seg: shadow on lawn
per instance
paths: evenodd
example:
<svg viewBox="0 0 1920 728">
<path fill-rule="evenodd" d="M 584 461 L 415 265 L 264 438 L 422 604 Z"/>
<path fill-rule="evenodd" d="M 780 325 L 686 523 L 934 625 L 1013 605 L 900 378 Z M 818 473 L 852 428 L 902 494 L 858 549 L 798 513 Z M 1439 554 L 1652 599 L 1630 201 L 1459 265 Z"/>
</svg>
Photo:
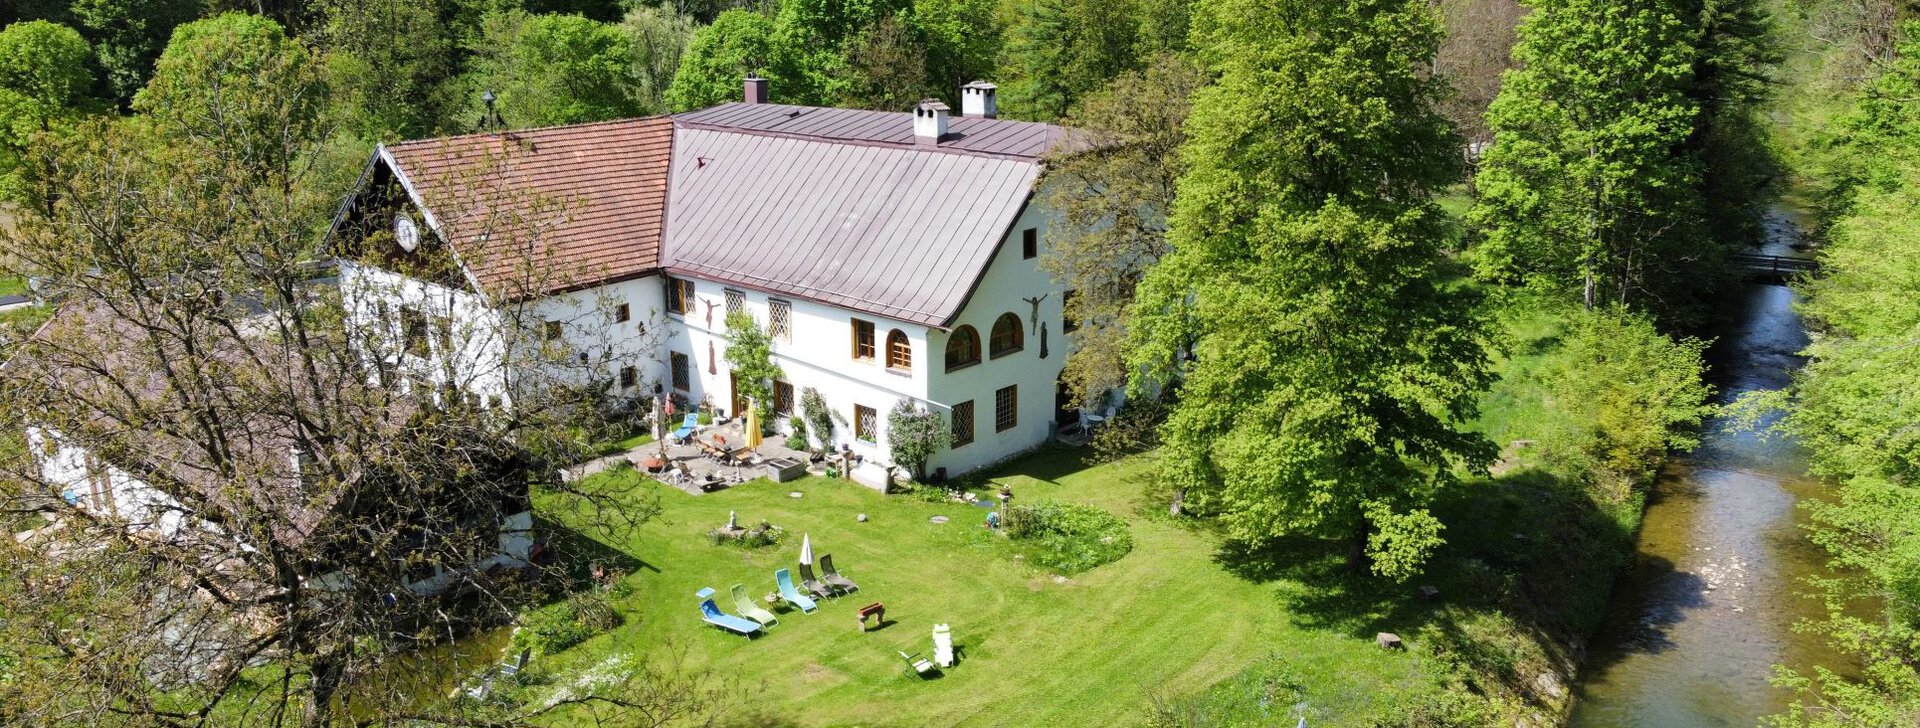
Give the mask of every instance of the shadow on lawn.
<svg viewBox="0 0 1920 728">
<path fill-rule="evenodd" d="M 632 573 L 641 570 L 660 572 L 660 568 L 610 546 L 585 533 L 568 527 L 554 520 L 536 516 L 535 529 L 553 555 L 553 560 L 545 571 L 546 576 L 560 578 L 568 588 L 587 586 L 595 582 L 594 567 L 597 563 L 608 573 Z"/>
<path fill-rule="evenodd" d="M 1595 502 L 1582 486 L 1532 470 L 1462 484 L 1439 495 L 1430 509 L 1446 525 L 1447 544 L 1432 558 L 1425 573 L 1403 584 L 1347 568 L 1343 542 L 1308 538 L 1285 538 L 1259 544 L 1227 542 L 1214 557 L 1228 572 L 1257 583 L 1275 583 L 1277 596 L 1299 626 L 1367 639 L 1382 631 L 1398 634 L 1432 654 L 1442 655 L 1466 668 L 1461 676 L 1478 675 L 1488 689 L 1531 696 L 1537 674 L 1549 667 L 1566 676 L 1584 657 L 1584 642 L 1605 616 L 1614 581 L 1632 554 L 1632 518 L 1620 515 L 1638 504 L 1606 506 Z M 1436 588 L 1439 596 L 1428 600 L 1419 595 L 1422 585 Z"/>
</svg>

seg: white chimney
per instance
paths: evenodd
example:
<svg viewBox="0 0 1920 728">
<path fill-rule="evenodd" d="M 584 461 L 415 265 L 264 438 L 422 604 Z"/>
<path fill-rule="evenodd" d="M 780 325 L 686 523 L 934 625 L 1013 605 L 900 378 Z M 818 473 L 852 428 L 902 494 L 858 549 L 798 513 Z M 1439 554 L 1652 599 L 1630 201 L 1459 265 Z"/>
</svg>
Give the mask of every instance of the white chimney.
<svg viewBox="0 0 1920 728">
<path fill-rule="evenodd" d="M 996 85 L 985 81 L 976 80 L 961 87 L 963 117 L 997 119 Z"/>
<path fill-rule="evenodd" d="M 949 107 L 937 99 L 924 99 L 915 108 L 914 130 L 917 143 L 929 145 L 937 144 L 948 132 L 948 120 Z"/>
</svg>

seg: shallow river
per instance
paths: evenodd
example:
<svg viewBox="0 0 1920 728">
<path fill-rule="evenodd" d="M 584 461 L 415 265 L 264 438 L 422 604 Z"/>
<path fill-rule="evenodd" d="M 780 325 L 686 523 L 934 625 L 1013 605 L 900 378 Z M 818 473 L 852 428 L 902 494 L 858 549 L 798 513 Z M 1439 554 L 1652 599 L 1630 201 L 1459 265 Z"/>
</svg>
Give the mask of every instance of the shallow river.
<svg viewBox="0 0 1920 728">
<path fill-rule="evenodd" d="M 1820 615 L 1821 605 L 1808 596 L 1804 578 L 1820 571 L 1821 553 L 1802 536 L 1799 500 L 1817 496 L 1821 486 L 1806 477 L 1802 452 L 1781 438 L 1726 430 L 1722 422 L 1709 423 L 1700 449 L 1677 464 L 1654 490 L 1639 538 L 1636 564 L 1617 586 L 1610 616 L 1596 637 L 1572 725 L 1584 728 L 1637 726 L 1686 728 L 1696 726 L 1754 726 L 1762 716 L 1779 711 L 1790 697 L 1767 682 L 1773 665 L 1835 664 L 1835 657 L 1814 637 L 1792 632 L 1795 621 Z M 1807 342 L 1788 287 L 1750 283 L 1743 291 L 1745 305 L 1720 336 L 1710 355 L 1719 401 L 1730 401 L 1745 393 L 1783 388 L 1802 361 L 1795 355 Z M 1767 254 L 1790 254 L 1797 231 L 1784 214 L 1770 220 Z"/>
</svg>

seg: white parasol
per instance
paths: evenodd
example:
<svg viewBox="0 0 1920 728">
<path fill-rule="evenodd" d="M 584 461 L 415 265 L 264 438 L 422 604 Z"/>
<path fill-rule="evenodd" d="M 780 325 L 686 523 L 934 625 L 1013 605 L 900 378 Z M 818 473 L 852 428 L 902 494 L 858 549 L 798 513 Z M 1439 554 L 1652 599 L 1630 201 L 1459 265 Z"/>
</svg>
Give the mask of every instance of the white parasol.
<svg viewBox="0 0 1920 728">
<path fill-rule="evenodd" d="M 806 565 L 811 566 L 814 560 L 813 553 L 810 541 L 810 535 L 803 535 L 803 541 L 800 556 L 800 563 Z"/>
</svg>

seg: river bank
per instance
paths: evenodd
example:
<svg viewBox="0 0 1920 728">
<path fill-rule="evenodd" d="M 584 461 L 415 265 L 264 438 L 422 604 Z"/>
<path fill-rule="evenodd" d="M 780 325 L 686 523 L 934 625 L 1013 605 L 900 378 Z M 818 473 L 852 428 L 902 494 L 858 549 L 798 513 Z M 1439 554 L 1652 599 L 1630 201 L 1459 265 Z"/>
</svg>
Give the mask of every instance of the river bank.
<svg viewBox="0 0 1920 728">
<path fill-rule="evenodd" d="M 1821 601 L 1809 595 L 1805 580 L 1822 572 L 1823 554 L 1804 537 L 1801 501 L 1818 495 L 1819 484 L 1806 476 L 1806 453 L 1785 438 L 1736 428 L 1718 417 L 1705 426 L 1701 447 L 1670 465 L 1651 493 L 1637 538 L 1633 566 L 1617 583 L 1608 616 L 1594 637 L 1570 725 L 1588 728 L 1623 726 L 1749 726 L 1785 708 L 1791 696 L 1769 684 L 1774 664 L 1836 664 L 1838 657 L 1815 636 L 1795 632 L 1795 623 L 1824 615 Z M 1804 362 L 1799 355 L 1808 342 L 1792 290 L 1785 286 L 1754 283 L 1740 289 L 1741 303 L 1708 352 L 1718 402 L 1725 404 L 1751 393 L 1785 389 Z M 1782 212 L 1768 220 L 1765 254 L 1792 255 L 1798 246 L 1798 227 Z"/>
</svg>

